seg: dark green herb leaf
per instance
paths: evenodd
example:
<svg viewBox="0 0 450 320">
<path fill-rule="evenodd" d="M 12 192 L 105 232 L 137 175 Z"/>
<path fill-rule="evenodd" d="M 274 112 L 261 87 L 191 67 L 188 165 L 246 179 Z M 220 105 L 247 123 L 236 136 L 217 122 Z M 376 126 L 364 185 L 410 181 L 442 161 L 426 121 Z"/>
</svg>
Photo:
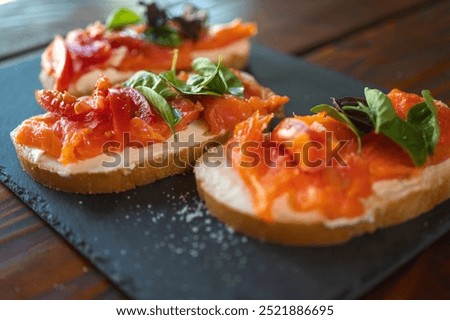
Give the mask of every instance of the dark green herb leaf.
<svg viewBox="0 0 450 320">
<path fill-rule="evenodd" d="M 235 96 L 237 96 L 243 98 L 244 96 L 244 87 L 240 79 L 229 69 L 222 65 L 220 69 L 220 71 L 222 74 L 226 84 L 227 84 L 227 92 Z"/>
<path fill-rule="evenodd" d="M 375 132 L 379 133 L 383 125 L 388 124 L 396 118 L 397 116 L 391 102 L 388 97 L 384 93 L 377 89 L 370 89 L 366 87 L 364 91 L 367 103 L 375 121 Z"/>
<path fill-rule="evenodd" d="M 395 110 L 389 98 L 383 93 L 380 90 L 365 88 L 365 94 L 368 106 L 375 119 L 375 132 L 383 134 L 399 145 L 403 150 L 407 152 L 416 166 L 421 166 L 426 162 L 428 155 L 428 144 L 422 133 L 422 128 L 414 126 L 414 124 L 403 120 L 396 115 Z"/>
<path fill-rule="evenodd" d="M 151 72 L 147 71 L 140 71 L 135 74 L 123 84 L 123 86 L 135 88 L 140 87 L 138 86 L 148 87 L 152 89 L 157 93 L 164 97 L 165 99 L 176 96 L 175 94 L 163 80 L 157 75 Z"/>
<path fill-rule="evenodd" d="M 355 124 L 362 132 L 367 133 L 375 129 L 373 123 L 374 121 L 371 113 L 367 106 L 362 105 L 361 103 L 356 106 L 343 106 L 342 110 Z"/>
<path fill-rule="evenodd" d="M 147 41 L 155 43 L 162 46 L 173 47 L 177 47 L 182 44 L 182 40 L 180 34 L 176 30 L 169 26 L 165 25 L 160 27 L 154 27 L 149 29 L 144 32 L 144 36 Z"/>
<path fill-rule="evenodd" d="M 194 75 L 190 75 L 186 83 L 186 86 L 191 89 L 188 90 L 190 90 L 190 94 L 211 95 L 222 95 L 222 93 L 217 92 L 209 90 L 207 86 L 209 81 L 210 83 L 212 79 L 206 79 L 203 77 L 197 74 L 192 74 Z"/>
<path fill-rule="evenodd" d="M 219 96 L 220 94 L 207 90 L 201 87 L 196 86 L 194 87 L 191 85 L 177 78 L 175 72 L 172 70 L 160 74 L 159 76 L 165 81 L 169 84 L 175 89 L 182 94 L 187 95 L 212 95 Z M 202 78 L 201 81 L 203 80 Z"/>
<path fill-rule="evenodd" d="M 371 131 L 374 129 L 372 116 L 368 107 L 367 106 L 367 102 L 364 98 L 352 97 L 345 97 L 340 99 L 332 98 L 333 102 L 333 106 L 338 110 L 346 114 L 348 117 L 362 133 L 366 133 Z"/>
<path fill-rule="evenodd" d="M 440 130 L 439 125 L 437 118 L 437 112 L 434 100 L 428 90 L 423 90 L 422 94 L 425 100 L 425 101 L 417 104 L 410 109 L 407 115 L 407 121 L 413 125 L 420 130 L 424 136 L 426 143 L 427 141 L 428 152 L 429 156 L 433 154 L 439 139 L 440 134 Z"/>
<path fill-rule="evenodd" d="M 226 93 L 229 93 L 242 98 L 243 96 L 244 88 L 238 77 L 229 69 L 221 65 L 220 61 L 216 64 L 205 58 L 198 58 L 194 60 L 192 65 L 193 69 L 197 74 L 190 75 L 186 83 L 185 82 L 177 78 L 174 68 L 171 70 L 160 74 L 160 77 L 182 94 L 189 95 L 222 95 Z"/>
<path fill-rule="evenodd" d="M 142 93 L 149 102 L 162 117 L 166 122 L 169 126 L 173 133 L 175 133 L 174 127 L 181 119 L 181 115 L 179 111 L 171 106 L 163 96 L 159 94 L 154 90 L 148 87 L 139 86 L 135 88 Z"/>
<path fill-rule="evenodd" d="M 324 111 L 330 116 L 337 120 L 342 122 L 348 125 L 348 126 L 355 134 L 357 138 L 358 144 L 358 149 L 360 152 L 362 145 L 362 134 L 359 130 L 354 124 L 347 116 L 346 114 L 337 110 L 333 107 L 329 105 L 323 104 L 313 107 L 310 111 L 314 113 L 318 113 Z"/>
<path fill-rule="evenodd" d="M 428 129 L 428 132 L 432 131 L 432 134 L 428 134 L 430 135 L 426 138 L 429 138 L 430 154 L 434 154 L 434 151 L 439 140 L 440 134 L 440 129 L 437 114 L 437 110 L 434 102 L 434 98 L 431 95 L 430 91 L 428 90 L 423 90 L 421 93 L 424 98 L 428 108 L 432 112 L 432 116 L 429 122 L 429 126 L 433 129 L 432 130 Z"/>
<path fill-rule="evenodd" d="M 202 57 L 198 57 L 193 60 L 192 65 L 192 69 L 202 76 L 207 76 L 213 73 L 217 73 L 219 68 L 218 69 L 218 64 L 216 64 L 212 62 L 207 58 Z"/>
<path fill-rule="evenodd" d="M 183 94 L 189 94 L 190 90 L 190 88 L 185 82 L 181 80 L 176 77 L 176 73 L 172 70 L 159 74 L 159 77 L 168 83 L 178 91 Z"/>
<path fill-rule="evenodd" d="M 188 79 L 188 84 L 192 86 L 194 82 L 197 83 L 196 88 L 197 86 L 196 92 L 200 88 L 207 88 L 212 91 L 221 95 L 227 92 L 227 84 L 220 71 L 221 65 L 221 61 L 216 64 L 211 62 L 209 59 L 200 57 L 195 59 L 192 64 L 192 69 L 198 73 L 194 78 L 195 80 Z M 200 82 L 200 76 L 204 78 Z"/>
<path fill-rule="evenodd" d="M 124 7 L 122 7 L 113 12 L 107 17 L 106 24 L 107 28 L 115 30 L 115 29 L 119 29 L 125 26 L 139 23 L 141 20 L 141 16 L 132 10 Z"/>
<path fill-rule="evenodd" d="M 421 166 L 426 162 L 428 155 L 428 149 L 426 141 L 423 136 L 421 131 L 416 128 L 411 124 L 402 120 L 401 118 L 397 117 L 386 123 L 385 122 L 380 131 L 381 133 L 389 138 L 399 145 L 403 150 L 407 152 L 413 162 L 417 166 Z"/>
<path fill-rule="evenodd" d="M 242 98 L 244 93 L 244 86 L 240 80 L 232 71 L 221 64 L 221 58 L 217 64 L 212 62 L 206 58 L 196 58 L 193 62 L 192 66 L 195 71 L 202 76 L 208 79 L 205 83 L 206 83 L 208 88 L 213 91 L 220 94 L 228 93 Z"/>
</svg>

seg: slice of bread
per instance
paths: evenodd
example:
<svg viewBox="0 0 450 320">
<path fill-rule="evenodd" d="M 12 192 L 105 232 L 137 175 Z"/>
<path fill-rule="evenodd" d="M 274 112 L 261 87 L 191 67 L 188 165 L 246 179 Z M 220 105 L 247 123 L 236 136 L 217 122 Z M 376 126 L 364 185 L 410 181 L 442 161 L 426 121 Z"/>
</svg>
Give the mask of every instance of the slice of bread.
<svg viewBox="0 0 450 320">
<path fill-rule="evenodd" d="M 238 76 L 242 78 L 244 87 L 248 84 L 253 91 L 248 91 L 251 96 L 244 106 L 230 97 L 223 97 L 222 103 L 217 103 L 218 109 L 208 112 L 208 107 L 214 108 L 217 97 L 201 102 L 191 102 L 199 118 L 188 125 L 186 129 L 164 141 L 145 146 L 139 143 L 138 147 L 126 148 L 122 151 L 111 154 L 104 152 L 94 157 L 73 162 L 73 158 L 78 159 L 76 155 L 66 162 L 62 158 L 58 159 L 60 152 L 46 152 L 29 146 L 43 146 L 35 142 L 28 141 L 35 136 L 36 131 L 26 131 L 24 139 L 16 139 L 24 126 L 28 128 L 27 119 L 10 134 L 20 161 L 24 169 L 36 180 L 47 186 L 64 191 L 89 194 L 119 192 L 127 190 L 173 175 L 188 171 L 206 149 L 214 145 L 226 143 L 234 126 L 232 120 L 241 121 L 250 116 L 259 100 L 261 109 L 283 114 L 283 105 L 288 101 L 287 97 L 277 96 L 273 91 L 258 84 L 252 76 L 244 72 L 239 72 Z M 86 102 L 85 97 L 77 98 L 69 94 L 43 90 L 36 93 L 38 102 L 47 110 L 54 110 L 55 114 L 47 113 L 42 118 L 55 116 L 60 120 L 66 117 L 73 117 L 77 116 L 75 108 L 79 102 Z M 102 109 L 98 112 L 111 112 L 111 117 L 104 119 L 113 123 L 122 116 L 137 117 L 138 112 L 133 109 L 136 115 L 131 116 L 130 106 L 126 99 L 115 101 L 115 108 Z M 83 140 L 86 146 L 97 144 L 94 148 L 99 148 L 98 144 L 104 140 L 103 149 L 111 139 L 106 138 L 112 131 L 105 131 L 99 135 L 100 139 L 93 142 Z M 63 151 L 64 143 L 69 146 L 72 131 L 59 131 L 60 147 Z M 91 120 L 90 113 L 84 113 L 78 120 L 74 120 L 78 126 L 88 127 Z M 106 79 L 100 79 L 98 86 L 110 84 Z M 58 130 L 60 126 L 56 125 L 49 130 Z M 138 141 L 149 141 L 148 135 L 142 139 Z M 51 147 L 54 141 L 46 141 L 47 145 Z M 65 108 L 68 103 L 68 110 L 73 110 L 73 116 Z M 127 146 L 133 145 L 133 141 L 125 142 Z M 97 103 L 93 96 L 92 104 Z M 134 99 L 140 95 L 137 91 Z M 141 108 L 137 104 L 132 108 Z M 79 151 L 71 149 L 74 154 Z M 44 100 L 40 95 L 46 95 Z M 259 98 L 252 101 L 252 97 Z M 189 120 L 189 111 L 186 116 Z M 67 127 L 64 121 L 62 126 Z M 199 113 L 204 109 L 204 114 Z M 112 116 L 118 110 L 118 114 Z"/>
<path fill-rule="evenodd" d="M 21 164 L 24 170 L 37 181 L 54 189 L 70 192 L 88 194 L 108 193 L 125 191 L 173 175 L 185 172 L 191 169 L 197 158 L 209 147 L 226 142 L 228 135 L 224 133 L 217 135 L 208 134 L 208 127 L 203 120 L 197 120 L 189 125 L 186 130 L 178 132 L 178 142 L 174 142 L 173 136 L 163 143 L 156 143 L 144 148 L 129 148 L 114 154 L 103 154 L 93 158 L 67 165 L 63 165 L 54 158 L 37 149 L 15 143 L 16 129 L 10 134 Z"/>
<path fill-rule="evenodd" d="M 119 71 L 113 66 L 119 66 L 122 59 L 123 52 L 119 51 L 117 55 L 118 57 L 115 62 L 105 69 L 92 69 L 87 73 L 81 76 L 75 83 L 71 84 L 67 91 L 76 96 L 86 95 L 92 92 L 95 86 L 97 79 L 102 75 L 108 77 L 112 84 L 123 82 L 132 76 L 137 70 L 133 71 Z M 222 56 L 222 63 L 228 67 L 238 69 L 243 69 L 247 64 L 250 52 L 250 40 L 245 38 L 223 47 L 210 50 L 195 51 L 191 53 L 191 58 L 204 57 L 208 58 L 213 62 L 217 63 L 218 57 Z M 39 78 L 44 89 L 53 89 L 55 81 L 54 77 L 48 74 L 42 70 L 39 76 Z M 151 70 L 156 73 L 161 72 L 166 70 Z"/>
<path fill-rule="evenodd" d="M 266 222 L 256 215 L 253 209 L 250 193 L 237 172 L 226 161 L 221 152 L 222 147 L 217 147 L 207 152 L 199 159 L 194 170 L 196 178 L 198 192 L 204 200 L 212 215 L 232 227 L 237 231 L 260 240 L 285 245 L 326 245 L 343 243 L 356 236 L 366 233 L 371 233 L 377 229 L 401 223 L 423 214 L 450 197 L 450 159 L 436 165 L 430 166 L 424 169 L 421 175 L 409 179 L 383 180 L 373 184 L 373 194 L 364 201 L 365 212 L 359 218 L 349 219 L 343 218 L 332 220 L 326 218 L 318 212 L 297 212 L 290 207 L 286 198 L 280 198 L 276 200 L 272 212 L 273 222 Z"/>
</svg>

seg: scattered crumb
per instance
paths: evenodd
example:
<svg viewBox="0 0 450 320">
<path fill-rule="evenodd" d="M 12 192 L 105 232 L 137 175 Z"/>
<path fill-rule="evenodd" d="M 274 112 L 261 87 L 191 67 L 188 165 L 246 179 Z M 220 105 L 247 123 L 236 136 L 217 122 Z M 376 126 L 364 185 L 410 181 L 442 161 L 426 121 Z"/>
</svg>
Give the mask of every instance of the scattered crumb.
<svg viewBox="0 0 450 320">
<path fill-rule="evenodd" d="M 138 253 L 124 249 L 119 250 L 120 256 L 137 258 L 137 254 L 143 254 L 152 250 L 159 250 L 168 251 L 175 255 L 181 256 L 180 265 L 187 264 L 190 259 L 202 259 L 210 268 L 224 268 L 233 260 L 239 268 L 244 268 L 248 259 L 242 255 L 242 244 L 247 243 L 248 239 L 209 215 L 204 202 L 192 191 L 179 194 L 162 191 L 163 199 L 168 205 L 161 211 L 153 207 L 151 203 L 144 203 L 134 204 L 129 212 L 125 211 L 123 216 L 118 216 L 116 221 L 123 224 L 126 219 L 135 226 L 141 237 L 148 237 L 149 241 L 144 242 Z M 136 270 L 147 267 L 139 264 L 136 259 L 132 264 Z M 106 256 L 111 255 L 110 249 L 105 249 L 102 254 Z M 88 266 L 82 266 L 83 273 L 89 271 Z M 207 249 L 216 254 L 210 255 L 204 254 Z M 163 270 L 155 271 L 155 275 L 162 275 Z M 227 282 L 234 282 L 238 279 L 229 278 Z M 138 230 L 140 226 L 144 226 L 145 230 Z M 154 228 L 158 228 L 158 232 L 153 233 Z M 129 194 L 126 199 L 132 199 Z M 154 225 L 146 228 L 147 224 Z M 97 237 L 93 240 L 98 242 Z"/>
<path fill-rule="evenodd" d="M 148 204 L 147 211 L 152 223 L 159 224 L 167 230 L 163 237 L 158 241 L 154 242 L 153 248 L 157 250 L 168 250 L 177 255 L 183 255 L 192 259 L 203 257 L 204 260 L 209 258 L 202 253 L 209 247 L 222 253 L 215 256 L 214 261 L 209 261 L 210 265 L 216 268 L 222 268 L 233 259 L 239 262 L 238 267 L 244 267 L 248 260 L 242 257 L 242 252 L 238 247 L 247 242 L 247 238 L 236 233 L 232 228 L 228 227 L 207 215 L 207 208 L 201 199 L 196 195 L 189 192 L 176 196 L 169 193 L 163 192 L 168 204 L 173 207 L 173 211 L 162 212 L 151 210 L 152 206 Z M 177 228 L 185 228 L 182 236 L 176 232 L 171 232 L 175 222 L 178 223 Z M 146 230 L 143 234 L 150 236 L 150 231 Z"/>
</svg>

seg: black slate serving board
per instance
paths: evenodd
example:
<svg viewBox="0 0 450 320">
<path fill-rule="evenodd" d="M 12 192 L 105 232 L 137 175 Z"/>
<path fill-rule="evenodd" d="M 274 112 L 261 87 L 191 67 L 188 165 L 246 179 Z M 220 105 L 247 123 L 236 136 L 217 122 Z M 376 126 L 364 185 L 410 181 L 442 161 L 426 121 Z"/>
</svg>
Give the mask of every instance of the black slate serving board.
<svg viewBox="0 0 450 320">
<path fill-rule="evenodd" d="M 41 87 L 36 77 L 40 71 L 39 60 L 35 58 L 0 70 L 1 121 L 0 150 L 0 180 L 108 277 L 131 298 L 167 299 L 301 299 L 356 298 L 366 292 L 450 229 L 449 200 L 426 215 L 402 225 L 378 231 L 374 234 L 360 237 L 344 245 L 321 248 L 292 248 L 260 243 L 234 232 L 210 216 L 196 193 L 194 178 L 192 173 L 169 178 L 135 190 L 118 194 L 89 196 L 53 191 L 38 184 L 21 170 L 8 133 L 25 118 L 42 112 L 34 99 L 33 90 Z M 286 113 L 306 114 L 312 105 L 329 101 L 330 96 L 361 95 L 364 85 L 349 78 L 256 45 L 252 53 L 249 69 L 261 83 L 291 97 Z"/>
</svg>

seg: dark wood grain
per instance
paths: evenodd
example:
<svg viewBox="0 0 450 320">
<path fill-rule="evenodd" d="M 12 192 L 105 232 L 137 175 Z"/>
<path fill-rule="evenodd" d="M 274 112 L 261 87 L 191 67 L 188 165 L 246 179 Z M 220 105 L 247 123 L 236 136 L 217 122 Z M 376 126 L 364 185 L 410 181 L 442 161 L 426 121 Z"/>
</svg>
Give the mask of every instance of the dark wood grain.
<svg viewBox="0 0 450 320">
<path fill-rule="evenodd" d="M 64 299 L 111 298 L 115 300 L 126 297 L 86 260 L 73 249 L 7 189 L 1 184 L 0 192 L 0 299 L 26 299 L 30 298 L 43 299 L 53 299 L 57 298 Z"/>
<path fill-rule="evenodd" d="M 211 23 L 225 23 L 237 17 L 256 21 L 260 27 L 260 31 L 257 37 L 258 41 L 264 44 L 286 52 L 296 52 L 313 47 L 354 30 L 360 28 L 415 5 L 427 2 L 423 0 L 399 0 L 395 1 L 383 0 L 366 2 L 350 0 L 335 1 L 331 0 L 309 1 L 285 0 L 281 6 L 278 1 L 266 0 L 236 1 L 205 0 L 201 1 L 191 1 L 201 7 L 209 10 Z M 95 1 L 83 0 L 73 3 L 68 1 L 46 0 L 23 1 L 18 0 L 1 6 L 0 15 L 0 43 L 7 43 L 7 46 L 0 46 L 0 59 L 10 58 L 17 53 L 43 47 L 52 39 L 54 34 L 64 34 L 72 29 L 83 27 L 96 20 L 105 20 L 109 12 L 118 7 L 125 5 L 138 10 L 137 1 L 114 0 L 110 1 Z M 164 5 L 170 7 L 174 13 L 182 8 L 181 1 L 172 0 L 164 1 Z"/>
<path fill-rule="evenodd" d="M 387 0 L 369 1 L 339 0 L 341 1 L 327 0 L 313 1 L 283 0 L 282 2 L 269 0 L 254 0 L 249 18 L 257 22 L 259 27 L 258 41 L 268 46 L 282 51 L 296 54 L 308 51 L 323 44 L 369 26 L 386 18 L 425 4 L 430 1 L 407 0 L 403 1 L 391 1 Z"/>
<path fill-rule="evenodd" d="M 436 242 L 412 261 L 407 264 L 392 276 L 384 281 L 369 293 L 364 296 L 365 299 L 450 299 L 450 231 L 447 234 Z"/>
<path fill-rule="evenodd" d="M 414 92 L 427 87 L 438 97 L 449 103 L 450 96 L 450 3 L 443 1 L 421 1 L 417 0 L 364 2 L 352 0 L 288 1 L 205 1 L 200 1 L 199 6 L 211 8 L 212 22 L 225 22 L 237 16 L 255 20 L 259 26 L 258 41 L 285 52 L 300 53 L 310 61 L 384 87 L 397 87 Z M 73 249 L 8 190 L 0 184 L 0 299 L 59 298 L 83 299 L 92 298 L 126 298 L 123 294 L 85 259 Z M 75 27 L 80 27 L 100 17 L 104 17 L 111 9 L 128 1 L 92 2 L 85 0 L 70 4 L 65 1 L 36 0 L 31 2 L 17 1 L 0 6 L 0 43 L 9 45 L 0 47 L 0 60 L 8 62 L 46 44 L 54 33 L 64 33 Z M 450 232 L 368 294 L 364 298 L 414 299 L 421 298 L 450 298 Z M 180 6 L 180 1 L 170 1 L 176 11 Z"/>
<path fill-rule="evenodd" d="M 350 75 L 360 80 L 369 82 L 388 88 L 398 88 L 413 92 L 418 92 L 425 88 L 430 89 L 434 96 L 445 102 L 450 103 L 450 2 L 446 1 L 415 11 L 400 19 L 388 19 L 368 29 L 320 48 L 306 55 L 307 60 Z"/>
</svg>

